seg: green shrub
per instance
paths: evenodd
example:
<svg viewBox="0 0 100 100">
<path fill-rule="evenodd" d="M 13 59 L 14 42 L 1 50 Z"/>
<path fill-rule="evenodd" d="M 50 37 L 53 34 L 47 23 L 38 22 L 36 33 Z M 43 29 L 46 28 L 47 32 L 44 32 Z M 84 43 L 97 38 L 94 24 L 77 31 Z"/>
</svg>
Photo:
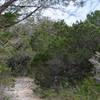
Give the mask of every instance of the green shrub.
<svg viewBox="0 0 100 100">
<path fill-rule="evenodd" d="M 100 83 L 98 86 L 93 79 L 89 78 L 87 79 L 85 79 L 80 85 L 76 85 L 78 86 L 73 88 L 72 87 L 68 88 L 70 87 L 60 89 L 59 92 L 59 94 L 56 93 L 53 89 L 41 90 L 40 91 L 41 96 L 45 99 L 43 100 L 47 99 L 45 100 L 62 100 L 60 99 L 67 100 L 99 100 L 100 96 L 100 89 L 99 92 L 97 88 L 100 88 Z"/>
<path fill-rule="evenodd" d="M 7 67 L 3 65 L 0 65 L 0 74 L 7 73 L 8 72 L 9 73 L 10 72 L 10 68 Z"/>
<path fill-rule="evenodd" d="M 32 70 L 34 74 L 35 78 L 37 84 L 41 86 L 41 88 L 54 88 L 55 86 L 55 81 L 57 81 L 56 88 L 59 87 L 57 88 L 64 86 L 67 81 L 69 84 L 70 85 L 74 85 L 74 86 L 80 83 L 81 81 L 90 76 L 93 76 L 94 67 L 92 66 L 88 60 L 92 57 L 95 51 L 100 51 L 99 49 L 100 39 L 100 29 L 94 25 L 90 23 L 87 20 L 83 22 L 79 22 L 73 25 L 72 27 L 68 27 L 63 21 L 55 22 L 52 24 L 51 29 L 53 30 L 48 29 L 48 27 L 45 27 L 49 30 L 45 32 L 45 30 L 43 27 L 43 23 L 37 26 L 40 30 L 37 29 L 32 35 L 30 43 L 33 51 L 35 51 L 36 55 L 34 56 L 32 61 L 31 64 Z"/>
</svg>

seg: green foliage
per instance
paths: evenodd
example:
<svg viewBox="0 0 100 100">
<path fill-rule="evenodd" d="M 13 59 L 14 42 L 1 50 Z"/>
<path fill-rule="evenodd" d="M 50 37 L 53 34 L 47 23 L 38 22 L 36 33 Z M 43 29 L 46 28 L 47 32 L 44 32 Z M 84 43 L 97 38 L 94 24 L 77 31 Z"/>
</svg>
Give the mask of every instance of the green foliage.
<svg viewBox="0 0 100 100">
<path fill-rule="evenodd" d="M 2 29 L 3 27 L 3 29 L 12 25 L 15 23 L 17 17 L 15 13 L 14 15 L 12 12 L 7 12 L 1 15 L 0 16 L 0 29 Z"/>
<path fill-rule="evenodd" d="M 0 45 L 2 45 L 8 42 L 8 41 L 11 37 L 13 35 L 8 32 L 0 32 Z"/>
<path fill-rule="evenodd" d="M 11 76 L 10 75 L 11 71 L 10 68 L 9 68 L 5 65 L 1 65 L 0 63 L 0 100 L 9 100 L 9 99 L 6 95 L 5 96 L 3 92 L 6 86 L 10 85 L 10 84 L 12 80 Z"/>
<path fill-rule="evenodd" d="M 93 25 L 86 20 L 85 22 L 81 22 L 73 25 L 72 27 L 68 27 L 63 21 L 59 22 L 55 22 L 54 24 L 49 24 L 53 26 L 47 27 L 48 26 L 50 26 L 48 24 L 44 24 L 43 26 L 43 23 L 37 26 L 38 29 L 40 29 L 40 30 L 36 30 L 33 34 L 31 38 L 31 47 L 36 51 L 36 55 L 33 58 L 32 63 L 31 65 L 34 70 L 36 82 L 43 88 L 44 87 L 48 88 L 52 87 L 55 88 L 54 83 L 55 85 L 55 76 L 59 86 L 62 85 L 64 86 L 66 83 L 66 81 L 74 85 L 80 83 L 78 82 L 84 79 L 84 78 L 89 76 L 92 75 L 93 70 L 93 66 L 88 62 L 89 58 L 93 55 L 95 51 L 99 51 L 100 37 L 100 33 L 99 28 Z M 50 31 L 45 31 L 45 28 L 47 28 L 46 30 L 50 29 L 48 30 Z M 51 31 L 49 30 L 52 29 Z M 37 48 L 36 50 L 34 49 Z M 35 66 L 34 64 L 35 62 Z"/>
<path fill-rule="evenodd" d="M 9 12 L 7 13 L 6 13 L 3 15 L 4 17 L 9 23 L 13 23 L 16 18 L 16 15 L 10 12 Z"/>
<path fill-rule="evenodd" d="M 37 55 L 33 56 L 32 64 L 31 64 L 34 71 L 33 73 L 35 74 L 36 83 L 41 85 L 44 89 L 46 86 L 46 88 L 50 87 L 51 83 L 53 87 L 53 82 L 54 78 L 58 72 L 54 71 L 57 70 L 59 70 L 59 66 L 56 66 L 56 63 L 55 65 L 53 64 L 54 65 L 51 64 L 50 66 L 49 62 L 50 60 L 52 64 L 52 60 L 55 60 L 57 55 L 61 52 L 63 51 L 64 44 L 65 38 L 63 37 L 58 36 L 49 34 L 50 33 L 45 33 L 45 36 L 43 31 L 42 33 L 41 31 L 41 35 L 40 33 L 39 36 L 36 37 L 36 41 L 33 37 L 32 35 L 31 44 L 34 51 L 34 47 L 35 48 L 37 48 L 37 50 L 35 49 L 36 50 L 36 54 Z M 41 69 L 41 73 L 40 71 Z M 48 79 L 48 83 L 47 81 Z M 44 37 L 41 37 L 42 36 Z M 35 41 L 37 42 L 34 42 Z M 39 46 L 36 46 L 37 45 Z"/>
<path fill-rule="evenodd" d="M 1 46 L 0 51 L 0 61 L 2 64 L 6 64 L 9 68 L 10 67 L 12 72 L 18 75 L 20 74 L 23 75 L 27 75 L 31 74 L 35 79 L 36 84 L 37 84 L 43 89 L 51 88 L 55 89 L 57 93 L 60 87 L 66 87 L 67 83 L 73 87 L 79 85 L 81 81 L 85 78 L 93 75 L 93 73 L 94 67 L 90 64 L 89 59 L 93 55 L 95 51 L 100 51 L 100 28 L 96 23 L 96 19 L 100 17 L 97 10 L 97 13 L 93 13 L 93 15 L 88 15 L 87 20 L 83 22 L 79 22 L 70 27 L 63 21 L 53 22 L 49 20 L 44 20 L 34 24 L 34 23 L 31 22 L 31 24 L 26 23 L 22 25 L 17 26 L 11 29 L 12 32 L 1 32 L 0 37 L 0 42 L 4 43 Z M 10 21 L 10 17 L 14 20 L 11 14 L 9 13 L 10 14 L 5 14 L 5 18 L 6 16 Z M 92 17 L 93 19 L 95 22 L 92 22 Z M 86 92 L 87 90 L 82 89 L 85 90 L 82 92 Z M 27 24 L 28 28 L 25 28 Z M 87 87 L 82 87 L 85 88 L 89 88 Z"/>
<path fill-rule="evenodd" d="M 93 11 L 91 14 L 87 15 L 87 22 L 88 20 L 91 24 L 96 25 L 97 28 L 97 25 L 100 29 L 100 16 L 99 18 L 100 14 L 100 11 L 98 10 L 93 13 Z"/>
<path fill-rule="evenodd" d="M 58 94 L 52 89 L 43 90 L 39 90 L 40 93 L 42 97 L 46 100 L 62 100 L 60 99 L 67 100 L 99 100 L 100 94 L 100 93 L 97 88 L 100 88 L 100 85 L 97 85 L 94 81 L 93 79 L 89 78 L 90 79 L 86 79 L 82 81 L 82 83 L 75 88 L 70 87 L 69 89 L 69 87 L 62 89 L 64 88 L 60 89 L 59 94 Z"/>
<path fill-rule="evenodd" d="M 7 67 L 3 65 L 0 65 L 0 74 L 5 73 L 11 70 L 10 69 L 10 68 Z"/>
</svg>

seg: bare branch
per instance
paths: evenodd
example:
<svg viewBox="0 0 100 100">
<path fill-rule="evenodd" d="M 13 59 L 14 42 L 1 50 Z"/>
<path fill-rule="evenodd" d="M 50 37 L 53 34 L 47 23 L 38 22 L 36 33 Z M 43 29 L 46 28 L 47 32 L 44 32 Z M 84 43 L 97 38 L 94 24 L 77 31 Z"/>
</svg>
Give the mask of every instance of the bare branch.
<svg viewBox="0 0 100 100">
<path fill-rule="evenodd" d="M 26 19 L 32 15 L 34 13 L 42 7 L 40 6 L 38 7 L 33 11 L 31 12 L 26 16 L 17 22 L 15 23 L 18 23 Z"/>
<path fill-rule="evenodd" d="M 13 2 L 18 1 L 16 0 L 9 0 L 3 4 L 0 8 L 0 14 L 10 6 Z"/>
<path fill-rule="evenodd" d="M 26 6 L 22 5 L 10 5 L 13 7 L 23 8 L 27 8 L 30 7 L 28 8 L 33 7 L 38 7 L 34 5 L 34 6 L 27 5 L 29 6 L 25 5 Z"/>
<path fill-rule="evenodd" d="M 37 11 L 42 7 L 41 6 L 37 7 L 34 11 L 30 12 L 30 13 L 20 20 L 12 24 L 4 26 L 6 27 L 10 27 L 11 26 L 19 23 L 31 16 L 31 15 Z"/>
</svg>

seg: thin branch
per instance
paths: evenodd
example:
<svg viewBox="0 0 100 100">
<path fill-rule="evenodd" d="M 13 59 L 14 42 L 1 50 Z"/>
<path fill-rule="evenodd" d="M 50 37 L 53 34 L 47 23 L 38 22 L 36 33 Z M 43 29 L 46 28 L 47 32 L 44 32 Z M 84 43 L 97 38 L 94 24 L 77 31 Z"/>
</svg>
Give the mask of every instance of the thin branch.
<svg viewBox="0 0 100 100">
<path fill-rule="evenodd" d="M 0 8 L 0 14 L 1 16 L 2 12 L 6 10 L 13 2 L 18 1 L 16 0 L 9 0 L 3 4 Z"/>
<path fill-rule="evenodd" d="M 29 13 L 29 14 L 20 20 L 15 23 L 18 23 L 26 19 L 32 15 L 34 13 L 42 7 L 40 6 L 38 7 L 33 11 Z"/>
<path fill-rule="evenodd" d="M 32 6 L 28 5 L 29 6 L 25 5 L 26 6 L 22 5 L 10 5 L 13 7 L 23 8 L 34 7 L 38 7 L 36 5 Z"/>
<path fill-rule="evenodd" d="M 40 6 L 38 7 L 33 11 L 31 12 L 30 13 L 20 20 L 16 22 L 15 23 L 10 25 L 6 25 L 5 27 L 10 27 L 11 26 L 19 23 L 31 16 L 31 15 L 37 11 L 42 7 Z"/>
</svg>

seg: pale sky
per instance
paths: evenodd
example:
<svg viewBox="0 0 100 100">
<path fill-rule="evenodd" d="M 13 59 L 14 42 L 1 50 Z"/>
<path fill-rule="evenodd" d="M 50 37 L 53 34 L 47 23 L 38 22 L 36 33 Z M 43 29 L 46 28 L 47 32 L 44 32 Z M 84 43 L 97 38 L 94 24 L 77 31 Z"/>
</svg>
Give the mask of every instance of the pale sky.
<svg viewBox="0 0 100 100">
<path fill-rule="evenodd" d="M 72 25 L 72 23 L 75 23 L 78 19 L 78 21 L 82 20 L 82 21 L 86 19 L 86 15 L 96 10 L 100 10 L 100 0 L 85 0 L 87 1 L 85 5 L 83 6 L 85 7 L 77 7 L 73 6 L 73 3 L 70 3 L 70 5 L 66 7 L 60 6 L 62 5 L 58 6 L 56 6 L 62 8 L 63 10 L 64 11 L 58 10 L 54 10 L 50 8 L 46 10 L 44 10 L 42 11 L 42 15 L 46 17 L 50 17 L 51 19 L 58 20 L 63 20 L 63 18 L 68 25 Z M 2 3 L 6 0 L 0 0 L 0 3 Z"/>
<path fill-rule="evenodd" d="M 86 19 L 86 15 L 96 10 L 100 10 L 100 0 L 90 0 L 84 5 L 86 6 L 78 8 L 73 6 L 72 4 L 65 8 L 66 7 L 62 7 L 62 8 L 64 12 L 63 12 L 59 10 L 47 9 L 49 10 L 43 11 L 43 16 L 46 16 L 52 18 L 50 19 L 59 20 L 63 20 L 63 18 L 68 25 L 72 25 L 72 23 L 75 23 L 78 19 L 79 21 L 82 20 L 82 21 Z"/>
</svg>

